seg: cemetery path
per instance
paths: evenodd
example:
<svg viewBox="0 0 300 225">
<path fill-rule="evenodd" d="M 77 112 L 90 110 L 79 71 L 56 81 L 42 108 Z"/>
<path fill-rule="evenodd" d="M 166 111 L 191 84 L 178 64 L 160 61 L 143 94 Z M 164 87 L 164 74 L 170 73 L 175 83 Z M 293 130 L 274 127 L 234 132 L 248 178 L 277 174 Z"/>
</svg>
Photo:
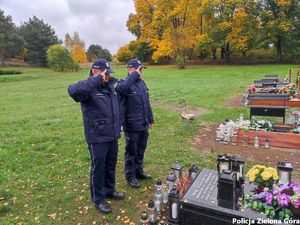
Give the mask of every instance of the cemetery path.
<svg viewBox="0 0 300 225">
<path fill-rule="evenodd" d="M 241 107 L 242 107 L 242 101 L 244 93 L 241 93 L 234 95 L 230 97 L 229 98 L 228 100 L 224 102 L 224 107 L 236 108 Z"/>
</svg>

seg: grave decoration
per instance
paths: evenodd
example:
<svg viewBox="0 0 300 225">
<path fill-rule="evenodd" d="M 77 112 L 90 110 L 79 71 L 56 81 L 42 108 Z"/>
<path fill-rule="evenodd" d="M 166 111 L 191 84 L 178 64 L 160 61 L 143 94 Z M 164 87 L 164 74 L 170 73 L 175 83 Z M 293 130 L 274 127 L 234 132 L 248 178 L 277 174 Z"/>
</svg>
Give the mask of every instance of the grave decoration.
<svg viewBox="0 0 300 225">
<path fill-rule="evenodd" d="M 245 120 L 242 114 L 238 117 L 236 121 L 230 120 L 227 119 L 216 128 L 215 138 L 215 142 L 227 145 L 241 146 L 239 145 L 246 146 L 252 145 L 256 149 L 263 148 L 267 150 L 271 147 L 282 147 L 286 148 L 299 149 L 300 143 L 300 111 L 294 111 L 289 119 L 287 125 L 279 125 L 264 119 L 259 120 L 255 117 L 252 117 L 251 120 Z"/>
<path fill-rule="evenodd" d="M 277 166 L 277 170 L 274 168 L 261 165 L 256 165 L 248 171 L 247 176 L 250 182 L 254 183 L 258 186 L 250 192 L 245 195 L 244 207 L 252 209 L 262 213 L 266 216 L 273 219 L 279 219 L 283 221 L 293 218 L 299 218 L 300 212 L 300 186 L 297 182 L 291 181 L 291 177 L 292 167 L 290 163 L 283 162 L 279 162 Z"/>
<path fill-rule="evenodd" d="M 292 181 L 291 177 L 293 169 L 290 163 L 282 162 L 278 162 L 277 168 L 269 167 L 262 165 L 255 165 L 245 175 L 244 166 L 245 161 L 241 158 L 224 154 L 218 156 L 215 170 L 205 168 L 201 170 L 194 164 L 185 172 L 178 161 L 171 166 L 180 165 L 176 167 L 180 173 L 176 172 L 180 178 L 175 179 L 173 171 L 169 173 L 165 182 L 159 179 L 155 183 L 155 192 L 152 199 L 150 199 L 147 207 L 142 213 L 140 222 L 144 225 L 191 225 L 232 224 L 232 220 L 242 220 L 246 218 L 257 223 L 258 218 L 267 219 L 290 219 L 299 218 L 300 200 L 300 185 Z M 168 188 L 171 184 L 173 185 L 170 190 Z"/>
</svg>

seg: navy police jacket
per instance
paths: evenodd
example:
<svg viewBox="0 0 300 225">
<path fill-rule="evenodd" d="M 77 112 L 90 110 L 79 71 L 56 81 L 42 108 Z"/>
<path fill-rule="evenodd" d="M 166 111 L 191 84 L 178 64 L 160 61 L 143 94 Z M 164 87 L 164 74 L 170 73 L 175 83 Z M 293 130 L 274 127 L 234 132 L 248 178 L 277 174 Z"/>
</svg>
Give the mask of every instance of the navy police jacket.
<svg viewBox="0 0 300 225">
<path fill-rule="evenodd" d="M 116 91 L 113 85 L 116 83 L 117 79 L 113 78 L 110 78 L 109 82 L 105 84 L 102 83 L 103 79 L 101 75 L 91 76 L 86 80 L 83 80 L 69 86 L 68 91 L 69 95 L 77 102 L 81 102 L 81 108 L 83 116 L 84 128 L 86 140 L 88 144 L 106 142 L 112 141 L 118 139 L 120 136 L 120 129 L 121 125 L 120 118 L 120 108 Z"/>
<path fill-rule="evenodd" d="M 121 97 L 122 106 L 123 110 L 124 130 L 128 132 L 143 131 L 148 129 L 149 125 L 154 123 L 152 111 L 150 104 L 149 98 L 148 89 L 144 81 L 140 77 L 140 75 L 136 72 L 132 73 L 134 74 L 130 74 L 124 79 L 119 81 L 116 89 L 118 93 Z"/>
</svg>

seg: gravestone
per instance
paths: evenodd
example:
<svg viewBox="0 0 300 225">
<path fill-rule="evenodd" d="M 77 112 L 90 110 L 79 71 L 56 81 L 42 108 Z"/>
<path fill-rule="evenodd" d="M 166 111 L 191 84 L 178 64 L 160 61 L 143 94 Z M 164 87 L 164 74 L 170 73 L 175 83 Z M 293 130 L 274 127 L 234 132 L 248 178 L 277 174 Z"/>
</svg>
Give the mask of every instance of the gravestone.
<svg viewBox="0 0 300 225">
<path fill-rule="evenodd" d="M 244 224 L 257 224 L 258 218 L 262 218 L 265 223 L 267 219 L 264 215 L 250 209 L 242 210 L 234 210 L 218 206 L 217 196 L 218 188 L 217 189 L 218 174 L 216 170 L 203 169 L 199 174 L 183 197 L 180 201 L 180 225 L 221 225 Z M 253 187 L 249 183 L 245 183 L 245 193 L 249 192 Z M 237 220 L 241 221 L 243 223 L 237 223 Z M 236 223 L 233 221 L 236 220 Z"/>
</svg>

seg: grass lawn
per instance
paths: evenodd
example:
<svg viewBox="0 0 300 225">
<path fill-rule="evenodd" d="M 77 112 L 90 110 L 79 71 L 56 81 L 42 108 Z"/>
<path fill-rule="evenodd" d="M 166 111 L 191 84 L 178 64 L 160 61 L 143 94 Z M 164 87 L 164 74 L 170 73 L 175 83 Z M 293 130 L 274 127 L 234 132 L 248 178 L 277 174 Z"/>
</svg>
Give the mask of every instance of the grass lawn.
<svg viewBox="0 0 300 225">
<path fill-rule="evenodd" d="M 76 73 L 58 73 L 47 69 L 35 68 L 17 68 L 24 73 L 19 75 L 0 76 L 0 224 L 5 225 L 16 224 L 20 225 L 45 224 L 79 224 L 83 225 L 92 224 L 125 224 L 122 220 L 126 216 L 137 225 L 143 205 L 151 198 L 154 181 L 142 182 L 143 189 L 134 190 L 127 187 L 123 173 L 124 137 L 120 138 L 117 174 L 117 188 L 126 192 L 126 200 L 121 202 L 112 202 L 114 213 L 104 216 L 95 210 L 90 201 L 89 184 L 89 174 L 90 158 L 84 138 L 80 106 L 73 101 L 67 94 L 67 86 L 87 76 L 88 72 L 86 69 Z M 191 66 L 184 70 L 179 70 L 170 66 L 153 66 L 144 71 L 144 78 L 148 85 L 152 99 L 176 104 L 184 99 L 188 104 L 209 109 L 210 113 L 197 119 L 196 123 L 183 132 L 178 132 L 183 124 L 177 112 L 165 111 L 158 106 L 154 107 L 155 127 L 151 132 L 148 148 L 145 158 L 146 171 L 152 173 L 155 178 L 165 178 L 172 163 L 178 159 L 187 169 L 193 162 L 202 167 L 215 167 L 215 155 L 199 155 L 189 146 L 188 141 L 198 130 L 200 121 L 222 121 L 226 118 L 236 118 L 241 110 L 247 115 L 247 110 L 242 108 L 226 108 L 226 102 L 230 96 L 243 92 L 246 86 L 256 79 L 260 79 L 264 74 L 278 74 L 283 78 L 291 65 L 260 65 L 258 66 Z M 126 67 L 115 69 L 116 77 L 121 78 L 126 74 Z M 294 65 L 294 71 L 298 68 Z"/>
</svg>

